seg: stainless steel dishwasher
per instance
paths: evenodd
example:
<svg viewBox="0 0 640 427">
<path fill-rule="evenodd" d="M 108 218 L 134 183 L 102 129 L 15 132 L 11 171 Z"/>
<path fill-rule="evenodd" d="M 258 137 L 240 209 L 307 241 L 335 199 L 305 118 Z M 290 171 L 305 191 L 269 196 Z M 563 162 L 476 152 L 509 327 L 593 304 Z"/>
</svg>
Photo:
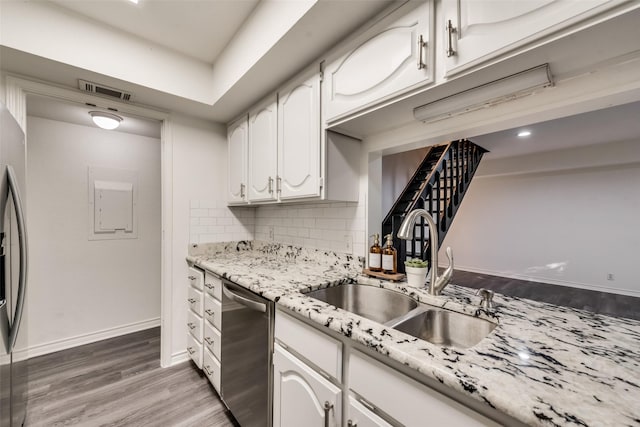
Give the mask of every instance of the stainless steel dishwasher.
<svg viewBox="0 0 640 427">
<path fill-rule="evenodd" d="M 222 304 L 221 379 L 221 398 L 242 427 L 272 426 L 272 364 L 274 303 L 229 281 L 223 281 Z"/>
</svg>

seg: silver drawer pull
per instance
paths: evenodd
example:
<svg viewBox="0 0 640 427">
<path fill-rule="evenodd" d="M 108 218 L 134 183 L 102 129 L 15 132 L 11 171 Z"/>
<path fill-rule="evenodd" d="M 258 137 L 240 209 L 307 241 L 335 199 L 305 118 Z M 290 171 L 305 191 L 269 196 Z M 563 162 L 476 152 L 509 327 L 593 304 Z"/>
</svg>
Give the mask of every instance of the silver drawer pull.
<svg viewBox="0 0 640 427">
<path fill-rule="evenodd" d="M 203 369 L 208 376 L 212 376 L 213 375 L 213 371 L 211 371 L 209 366 L 207 364 Z"/>
<path fill-rule="evenodd" d="M 189 354 L 194 354 L 195 352 L 195 350 L 191 347 L 187 347 L 187 352 L 188 350 Z"/>
<path fill-rule="evenodd" d="M 196 326 L 194 323 L 189 322 L 188 325 L 189 329 L 193 330 L 194 328 L 195 330 Z"/>
<path fill-rule="evenodd" d="M 214 340 L 209 337 L 205 337 L 204 339 L 207 344 L 212 345 L 214 344 Z"/>
<path fill-rule="evenodd" d="M 204 311 L 206 312 L 205 313 L 209 316 L 214 316 L 215 313 L 209 309 L 208 309 Z"/>
<path fill-rule="evenodd" d="M 207 283 L 205 283 L 205 287 L 209 289 L 214 289 L 214 285 Z"/>
<path fill-rule="evenodd" d="M 194 280 L 196 279 L 196 276 L 190 275 L 189 274 L 188 279 L 193 281 Z"/>
<path fill-rule="evenodd" d="M 333 408 L 335 406 L 328 401 L 325 401 L 324 406 L 324 425 L 325 427 L 329 427 L 330 423 L 329 422 L 329 413 Z"/>
<path fill-rule="evenodd" d="M 189 298 L 188 301 L 189 303 L 194 304 L 196 303 L 196 300 L 192 298 Z"/>
<path fill-rule="evenodd" d="M 347 427 L 357 427 L 357 423 L 355 423 L 351 420 L 349 419 L 347 422 Z"/>
</svg>

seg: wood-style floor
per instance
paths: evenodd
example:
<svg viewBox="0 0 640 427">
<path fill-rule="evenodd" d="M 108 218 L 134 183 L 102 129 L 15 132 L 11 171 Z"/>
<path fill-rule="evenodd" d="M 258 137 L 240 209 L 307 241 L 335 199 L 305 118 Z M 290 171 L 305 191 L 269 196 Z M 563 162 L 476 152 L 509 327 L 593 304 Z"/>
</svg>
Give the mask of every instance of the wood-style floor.
<svg viewBox="0 0 640 427">
<path fill-rule="evenodd" d="M 189 361 L 170 368 L 160 368 L 160 328 L 151 329 L 34 358 L 29 361 L 29 396 L 26 425 L 30 427 L 77 426 L 89 427 L 100 426 L 203 426 L 221 427 L 236 425 L 207 379 Z"/>
</svg>

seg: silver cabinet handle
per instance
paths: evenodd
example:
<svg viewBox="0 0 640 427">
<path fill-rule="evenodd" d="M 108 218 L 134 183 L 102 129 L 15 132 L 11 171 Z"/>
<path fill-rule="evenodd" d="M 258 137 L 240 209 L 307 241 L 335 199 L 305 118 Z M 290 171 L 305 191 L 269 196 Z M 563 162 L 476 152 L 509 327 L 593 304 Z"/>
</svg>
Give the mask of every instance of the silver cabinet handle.
<svg viewBox="0 0 640 427">
<path fill-rule="evenodd" d="M 205 340 L 207 344 L 212 345 L 214 344 L 214 340 L 209 337 L 205 337 L 204 340 Z"/>
<path fill-rule="evenodd" d="M 210 368 L 207 364 L 203 369 L 208 376 L 212 376 L 213 375 L 213 371 L 210 371 Z"/>
<path fill-rule="evenodd" d="M 423 61 L 423 51 L 426 44 L 424 40 L 422 35 L 419 35 L 417 42 L 418 55 L 418 59 L 417 68 L 419 70 L 426 68 L 426 66 Z"/>
<path fill-rule="evenodd" d="M 205 313 L 209 316 L 213 316 L 215 313 L 209 309 L 208 309 L 204 311 L 206 312 Z"/>
<path fill-rule="evenodd" d="M 447 36 L 447 43 L 446 56 L 449 57 L 454 56 L 456 53 L 452 46 L 453 42 L 452 41 L 452 35 L 457 32 L 456 27 L 455 28 L 452 24 L 452 20 L 448 20 L 446 28 Z"/>
<path fill-rule="evenodd" d="M 240 186 L 240 196 L 243 200 L 245 197 L 245 184 L 241 183 Z"/>
<path fill-rule="evenodd" d="M 196 303 L 196 300 L 192 298 L 190 298 L 189 297 L 188 302 L 192 304 Z"/>
<path fill-rule="evenodd" d="M 195 280 L 196 278 L 195 276 L 191 275 L 189 275 L 188 278 L 190 280 Z"/>
<path fill-rule="evenodd" d="M 205 283 L 205 287 L 209 289 L 214 289 L 214 285 L 207 283 Z"/>
<path fill-rule="evenodd" d="M 276 179 L 276 192 L 281 193 L 282 191 L 282 180 L 280 176 L 277 176 Z"/>
<path fill-rule="evenodd" d="M 268 191 L 269 193 L 273 193 L 273 178 L 271 177 L 269 177 L 268 182 Z"/>
<path fill-rule="evenodd" d="M 190 329 L 192 330 L 196 328 L 195 324 L 194 324 L 191 322 L 190 322 L 187 324 L 189 328 Z"/>
<path fill-rule="evenodd" d="M 188 350 L 189 354 L 194 354 L 195 352 L 195 350 L 191 347 L 187 347 L 187 352 Z"/>
<path fill-rule="evenodd" d="M 325 427 L 329 427 L 329 413 L 333 407 L 335 406 L 328 401 L 325 401 L 323 409 L 324 409 L 324 425 Z"/>
<path fill-rule="evenodd" d="M 12 166 L 8 165 L 6 169 L 9 187 L 15 210 L 19 244 L 19 268 L 18 287 L 15 312 L 9 333 L 9 341 L 7 345 L 8 352 L 11 352 L 15 345 L 24 307 L 27 283 L 28 260 L 27 233 L 24 212 L 17 178 Z"/>
<path fill-rule="evenodd" d="M 357 427 L 357 423 L 355 423 L 351 420 L 349 419 L 347 422 L 347 427 Z"/>
</svg>

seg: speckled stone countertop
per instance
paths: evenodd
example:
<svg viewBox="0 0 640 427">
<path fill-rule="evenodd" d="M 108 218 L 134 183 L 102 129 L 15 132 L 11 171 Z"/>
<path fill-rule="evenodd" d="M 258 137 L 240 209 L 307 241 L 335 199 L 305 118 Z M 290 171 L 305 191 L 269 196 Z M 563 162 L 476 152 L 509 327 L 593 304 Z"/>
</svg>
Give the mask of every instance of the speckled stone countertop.
<svg viewBox="0 0 640 427">
<path fill-rule="evenodd" d="M 447 286 L 440 297 L 432 297 L 424 290 L 360 276 L 361 262 L 353 256 L 260 242 L 234 242 L 229 243 L 201 245 L 191 248 L 188 261 L 241 285 L 277 303 L 397 361 L 433 379 L 529 425 L 550 426 L 640 426 L 640 321 L 604 316 L 580 310 L 496 294 L 494 300 L 497 306 L 493 314 L 479 309 L 474 290 L 454 285 Z M 491 334 L 474 347 L 462 350 L 437 346 L 303 295 L 302 291 L 356 282 L 391 289 L 409 295 L 422 302 L 494 321 L 499 324 Z"/>
</svg>

